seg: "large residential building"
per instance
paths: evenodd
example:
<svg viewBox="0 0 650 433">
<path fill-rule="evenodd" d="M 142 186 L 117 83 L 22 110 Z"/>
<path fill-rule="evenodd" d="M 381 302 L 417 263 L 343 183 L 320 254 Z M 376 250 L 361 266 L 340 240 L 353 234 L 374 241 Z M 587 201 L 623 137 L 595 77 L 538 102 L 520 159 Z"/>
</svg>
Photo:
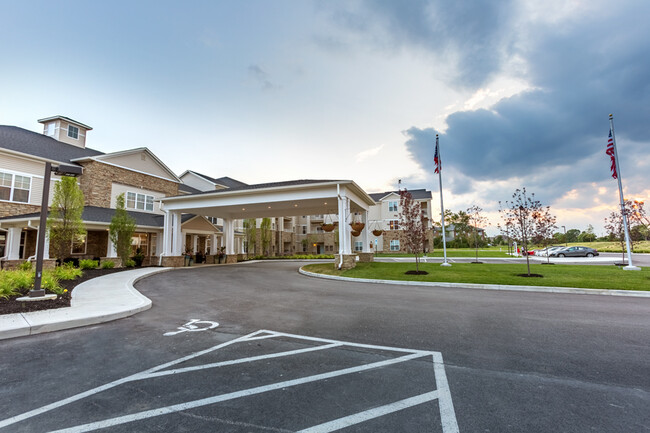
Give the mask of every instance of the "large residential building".
<svg viewBox="0 0 650 433">
<path fill-rule="evenodd" d="M 263 190 L 268 187 L 292 188 L 329 181 L 295 181 L 258 185 L 252 185 L 227 177 L 212 177 L 188 169 L 177 177 L 150 149 L 144 147 L 109 153 L 86 147 L 90 126 L 63 116 L 54 116 L 38 120 L 43 126 L 43 134 L 12 126 L 0 126 L 0 262 L 9 266 L 34 258 L 39 219 L 45 163 L 75 165 L 83 170 L 78 180 L 86 205 L 82 216 L 88 235 L 71 246 L 71 256 L 81 258 L 117 259 L 108 234 L 108 228 L 115 209 L 117 196 L 124 193 L 127 210 L 136 221 L 137 227 L 132 243 L 134 253 L 138 249 L 146 256 L 145 263 L 157 263 L 165 246 L 162 234 L 165 229 L 165 208 L 160 206 L 162 199 L 211 193 Z M 261 239 L 262 218 L 256 218 L 257 238 L 249 246 L 244 221 L 240 219 L 234 222 L 234 253 L 282 255 L 299 253 L 320 254 L 334 254 L 338 252 L 338 230 L 331 227 L 340 221 L 335 202 L 317 215 L 273 216 L 270 220 L 270 240 L 263 246 Z M 368 244 L 364 246 L 361 236 L 353 238 L 353 251 L 402 251 L 399 236 L 399 191 L 390 191 L 365 195 L 370 206 L 365 218 Z M 180 215 L 180 233 L 183 252 L 212 256 L 224 245 L 224 219 L 187 212 Z M 431 192 L 424 190 L 412 190 L 413 197 L 421 203 L 423 220 L 430 230 Z M 360 218 L 351 211 L 346 217 L 346 225 Z M 52 186 L 59 178 L 53 174 Z M 434 231 L 429 230 L 431 244 Z M 252 227 L 252 219 L 246 226 Z M 46 247 L 46 259 L 50 253 Z"/>
</svg>

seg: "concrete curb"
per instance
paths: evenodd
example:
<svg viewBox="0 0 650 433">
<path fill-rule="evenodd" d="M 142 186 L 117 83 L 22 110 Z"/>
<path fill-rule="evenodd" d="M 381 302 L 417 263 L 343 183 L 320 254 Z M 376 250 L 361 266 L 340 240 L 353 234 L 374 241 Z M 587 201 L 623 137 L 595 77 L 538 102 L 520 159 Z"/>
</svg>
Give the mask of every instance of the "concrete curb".
<svg viewBox="0 0 650 433">
<path fill-rule="evenodd" d="M 102 323 L 126 317 L 151 308 L 152 301 L 140 293 L 134 288 L 134 284 L 141 279 L 157 273 L 169 271 L 174 268 L 146 268 L 129 271 L 125 271 L 95 278 L 78 285 L 72 293 L 71 307 L 32 312 L 0 315 L 0 340 Z"/>
<path fill-rule="evenodd" d="M 541 286 L 492 285 L 487 284 L 432 282 L 424 282 L 393 280 L 388 280 L 368 279 L 344 277 L 314 273 L 304 270 L 302 267 L 298 270 L 300 274 L 311 277 L 335 280 L 351 282 L 363 282 L 381 284 L 387 284 L 430 287 L 462 288 L 488 290 L 513 291 L 518 291 L 548 293 L 578 294 L 620 296 L 637 297 L 650 297 L 650 292 L 646 291 L 618 290 L 576 288 L 561 287 Z"/>
</svg>

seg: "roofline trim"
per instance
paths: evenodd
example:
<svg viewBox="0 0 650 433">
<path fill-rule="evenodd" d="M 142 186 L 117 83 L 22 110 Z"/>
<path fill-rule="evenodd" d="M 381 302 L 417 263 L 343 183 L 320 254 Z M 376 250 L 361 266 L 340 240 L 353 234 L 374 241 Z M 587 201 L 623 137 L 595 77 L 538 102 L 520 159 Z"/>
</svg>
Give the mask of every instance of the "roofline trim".
<svg viewBox="0 0 650 433">
<path fill-rule="evenodd" d="M 39 119 L 36 121 L 39 123 L 44 123 L 48 121 L 59 119 L 62 119 L 70 123 L 80 126 L 89 131 L 93 129 L 93 128 L 80 122 L 65 116 L 57 115 L 49 117 L 45 118 Z"/>
</svg>

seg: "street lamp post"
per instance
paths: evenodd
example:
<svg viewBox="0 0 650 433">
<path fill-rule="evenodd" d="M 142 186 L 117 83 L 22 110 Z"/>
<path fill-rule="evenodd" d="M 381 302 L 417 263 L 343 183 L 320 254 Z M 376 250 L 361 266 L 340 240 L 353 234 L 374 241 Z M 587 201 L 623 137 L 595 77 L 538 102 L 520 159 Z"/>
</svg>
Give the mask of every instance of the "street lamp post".
<svg viewBox="0 0 650 433">
<path fill-rule="evenodd" d="M 64 165 L 56 166 L 52 166 L 50 162 L 46 162 L 45 167 L 40 219 L 37 240 L 37 255 L 34 284 L 33 289 L 30 290 L 29 297 L 41 297 L 45 296 L 45 291 L 41 287 L 44 250 L 44 245 L 46 233 L 46 227 L 48 211 L 49 194 L 51 175 L 53 171 L 58 175 L 75 176 L 82 174 L 82 167 Z"/>
</svg>

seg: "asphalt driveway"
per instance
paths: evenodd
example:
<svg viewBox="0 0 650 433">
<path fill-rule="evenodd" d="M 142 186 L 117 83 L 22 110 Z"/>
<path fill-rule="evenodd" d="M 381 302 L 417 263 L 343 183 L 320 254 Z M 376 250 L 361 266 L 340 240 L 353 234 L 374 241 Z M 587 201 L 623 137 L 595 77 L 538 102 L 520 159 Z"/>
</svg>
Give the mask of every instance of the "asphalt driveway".
<svg viewBox="0 0 650 433">
<path fill-rule="evenodd" d="M 273 262 L 178 270 L 144 279 L 135 287 L 154 301 L 152 310 L 107 324 L 3 341 L 0 362 L 3 373 L 0 383 L 0 431 L 233 431 L 352 431 L 393 432 L 401 431 L 522 432 L 650 432 L 650 300 L 601 296 L 414 287 L 340 282 L 310 278 L 297 274 L 298 264 Z"/>
</svg>

